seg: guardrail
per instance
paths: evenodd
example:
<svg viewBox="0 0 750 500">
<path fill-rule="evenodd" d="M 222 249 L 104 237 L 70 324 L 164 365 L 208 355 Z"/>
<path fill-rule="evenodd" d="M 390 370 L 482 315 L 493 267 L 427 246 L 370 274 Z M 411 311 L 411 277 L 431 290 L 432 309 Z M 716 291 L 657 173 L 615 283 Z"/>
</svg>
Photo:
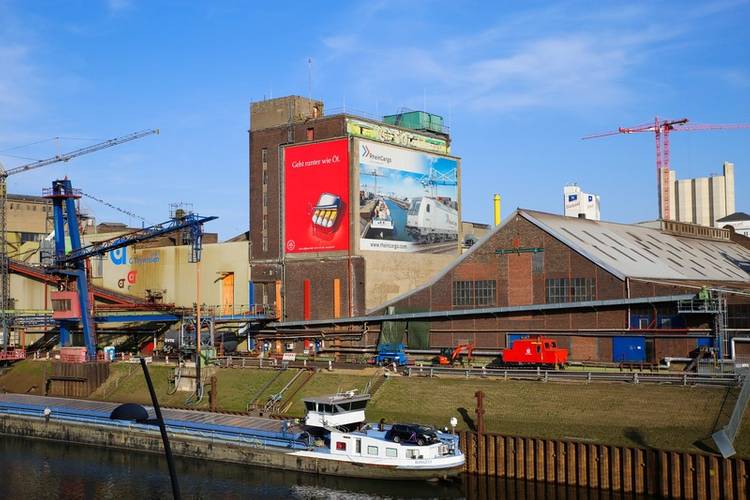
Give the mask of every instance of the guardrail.
<svg viewBox="0 0 750 500">
<path fill-rule="evenodd" d="M 442 374 L 456 376 L 490 378 L 501 378 L 505 380 L 532 380 L 545 382 L 550 381 L 578 381 L 588 383 L 595 382 L 621 382 L 637 384 L 644 383 L 666 383 L 682 385 L 697 385 L 734 386 L 739 384 L 741 378 L 735 374 L 662 373 L 644 372 L 627 372 L 619 373 L 590 371 L 584 372 L 578 372 L 561 370 L 525 369 L 460 368 L 429 366 L 409 366 L 404 371 L 407 376 L 421 376 L 434 377 Z"/>
</svg>

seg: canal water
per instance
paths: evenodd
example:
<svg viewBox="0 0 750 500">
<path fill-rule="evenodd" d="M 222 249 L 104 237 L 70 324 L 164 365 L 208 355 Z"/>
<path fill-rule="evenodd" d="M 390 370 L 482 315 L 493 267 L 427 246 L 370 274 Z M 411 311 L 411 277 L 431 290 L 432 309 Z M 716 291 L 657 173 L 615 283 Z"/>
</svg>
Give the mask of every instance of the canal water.
<svg viewBox="0 0 750 500">
<path fill-rule="evenodd" d="M 330 477 L 263 469 L 254 467 L 178 458 L 176 464 L 183 498 L 210 499 L 252 499 L 256 498 L 303 499 L 382 499 L 415 498 L 419 499 L 446 498 L 488 499 L 501 498 L 597 498 L 591 491 L 578 491 L 536 483 L 469 477 L 450 483 L 383 481 Z M 0 436 L 0 499 L 171 499 L 171 490 L 165 459 L 156 455 Z"/>
</svg>

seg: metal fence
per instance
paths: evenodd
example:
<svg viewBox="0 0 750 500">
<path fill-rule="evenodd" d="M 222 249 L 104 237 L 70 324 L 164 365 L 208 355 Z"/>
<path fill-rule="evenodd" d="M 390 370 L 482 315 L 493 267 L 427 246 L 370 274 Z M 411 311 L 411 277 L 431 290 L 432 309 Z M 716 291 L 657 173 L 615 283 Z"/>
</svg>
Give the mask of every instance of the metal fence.
<svg viewBox="0 0 750 500">
<path fill-rule="evenodd" d="M 737 375 L 733 373 L 708 374 L 683 372 L 679 373 L 627 372 L 601 372 L 593 371 L 581 372 L 562 370 L 524 369 L 455 368 L 447 367 L 407 367 L 405 373 L 409 376 L 423 376 L 432 377 L 442 375 L 464 376 L 466 378 L 476 377 L 487 378 L 500 378 L 506 380 L 532 380 L 545 382 L 550 381 L 577 381 L 585 383 L 598 382 L 623 382 L 636 384 L 643 383 L 667 383 L 681 385 L 698 385 L 735 386 L 740 382 Z"/>
</svg>

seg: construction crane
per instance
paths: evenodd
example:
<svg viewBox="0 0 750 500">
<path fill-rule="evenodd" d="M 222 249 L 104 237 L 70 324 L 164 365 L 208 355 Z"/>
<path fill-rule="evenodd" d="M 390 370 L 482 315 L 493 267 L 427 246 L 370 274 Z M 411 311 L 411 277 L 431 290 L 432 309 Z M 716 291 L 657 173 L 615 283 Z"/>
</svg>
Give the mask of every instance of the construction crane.
<svg viewBox="0 0 750 500">
<path fill-rule="evenodd" d="M 7 177 L 61 162 L 65 162 L 78 157 L 154 134 L 159 134 L 159 129 L 150 129 L 136 132 L 62 154 L 5 170 L 0 163 L 0 321 L 2 325 L 2 333 L 3 351 L 7 352 L 9 337 L 9 318 L 10 290 L 7 247 L 7 215 L 6 211 L 7 191 Z"/>
<path fill-rule="evenodd" d="M 701 124 L 689 123 L 687 118 L 672 120 L 668 119 L 662 120 L 656 116 L 653 122 L 630 127 L 621 127 L 613 131 L 587 136 L 582 138 L 584 140 L 605 137 L 622 134 L 629 134 L 645 132 L 651 132 L 655 134 L 656 148 L 656 162 L 659 218 L 665 220 L 673 220 L 670 208 L 670 184 L 669 180 L 670 164 L 670 151 L 669 134 L 673 131 L 699 131 L 710 130 L 743 129 L 750 128 L 750 124 Z"/>
</svg>

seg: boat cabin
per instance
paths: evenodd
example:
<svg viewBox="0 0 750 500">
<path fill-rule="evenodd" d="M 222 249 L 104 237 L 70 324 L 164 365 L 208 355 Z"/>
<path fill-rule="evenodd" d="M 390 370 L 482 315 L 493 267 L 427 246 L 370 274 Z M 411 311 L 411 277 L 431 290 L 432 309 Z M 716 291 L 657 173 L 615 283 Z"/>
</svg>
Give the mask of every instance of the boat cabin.
<svg viewBox="0 0 750 500">
<path fill-rule="evenodd" d="M 312 427 L 331 428 L 361 423 L 365 422 L 365 409 L 370 398 L 370 394 L 360 395 L 356 395 L 352 392 L 327 396 L 309 398 L 303 399 L 306 408 L 305 424 Z"/>
</svg>

